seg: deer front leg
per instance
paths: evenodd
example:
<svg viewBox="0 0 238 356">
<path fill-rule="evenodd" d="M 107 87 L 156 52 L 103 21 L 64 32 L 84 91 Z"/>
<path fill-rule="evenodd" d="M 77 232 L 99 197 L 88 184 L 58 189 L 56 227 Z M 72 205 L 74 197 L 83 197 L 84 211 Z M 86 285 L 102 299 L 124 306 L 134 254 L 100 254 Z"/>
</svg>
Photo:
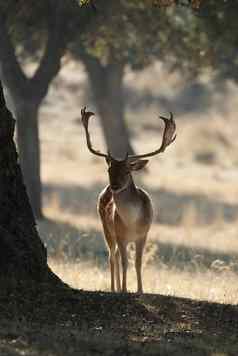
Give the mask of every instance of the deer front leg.
<svg viewBox="0 0 238 356">
<path fill-rule="evenodd" d="M 109 253 L 109 262 L 110 266 L 111 280 L 111 291 L 114 292 L 115 292 L 115 267 L 118 268 L 115 265 L 117 261 L 116 260 L 115 247 L 111 247 Z M 117 269 L 116 271 L 117 273 Z"/>
<path fill-rule="evenodd" d="M 121 257 L 122 269 L 122 292 L 127 292 L 127 269 L 128 265 L 127 250 L 127 243 L 124 241 L 122 241 L 118 240 L 118 245 Z"/>
<path fill-rule="evenodd" d="M 116 283 L 117 291 L 120 292 L 121 290 L 120 272 L 120 253 L 118 247 L 116 248 L 115 257 L 115 265 L 116 279 Z"/>
<path fill-rule="evenodd" d="M 142 259 L 145 243 L 146 238 L 143 238 L 143 239 L 136 241 L 136 254 L 135 265 L 137 277 L 137 293 L 143 293 L 143 289 L 141 272 L 142 266 Z"/>
</svg>

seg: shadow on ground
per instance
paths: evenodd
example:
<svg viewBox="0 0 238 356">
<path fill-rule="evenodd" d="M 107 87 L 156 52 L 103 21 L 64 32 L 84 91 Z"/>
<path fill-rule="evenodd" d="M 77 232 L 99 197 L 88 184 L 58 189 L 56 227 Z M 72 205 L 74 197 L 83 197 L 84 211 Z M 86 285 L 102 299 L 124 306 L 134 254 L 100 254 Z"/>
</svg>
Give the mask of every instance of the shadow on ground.
<svg viewBox="0 0 238 356">
<path fill-rule="evenodd" d="M 152 190 L 148 188 L 151 194 L 156 210 L 158 210 L 157 221 L 163 224 L 170 225 L 178 225 L 184 222 L 184 218 L 192 209 L 194 217 L 194 223 L 206 225 L 219 221 L 228 222 L 236 221 L 238 218 L 238 204 L 232 204 L 211 198 L 203 194 L 195 193 L 180 194 L 170 191 L 164 189 Z"/>
<path fill-rule="evenodd" d="M 96 184 L 92 185 L 88 189 L 82 186 L 78 185 L 71 185 L 69 186 L 57 184 L 44 184 L 43 189 L 43 194 L 44 204 L 46 205 L 50 204 L 51 201 L 55 199 L 60 209 L 76 214 L 82 214 L 86 216 L 97 216 L 96 206 L 97 200 L 98 195 L 105 185 Z"/>
<path fill-rule="evenodd" d="M 202 272 L 207 269 L 212 268 L 214 271 L 219 273 L 228 269 L 231 271 L 238 273 L 238 253 L 226 253 L 215 251 L 210 250 L 203 248 L 191 248 L 187 246 L 181 245 L 177 245 L 170 243 L 162 243 L 158 241 L 153 242 L 158 245 L 158 255 L 156 259 L 155 258 L 155 263 L 163 263 L 167 265 L 171 268 L 175 267 L 176 269 L 183 270 L 187 270 L 192 272 L 197 271 Z"/>
<path fill-rule="evenodd" d="M 107 251 L 101 231 L 94 229 L 80 229 L 68 223 L 49 219 L 45 219 L 44 221 L 39 222 L 40 235 L 47 248 L 48 254 L 49 256 L 74 261 L 80 260 L 81 261 L 89 261 L 96 262 L 103 267 L 106 263 L 107 259 Z"/>
<path fill-rule="evenodd" d="M 216 101 L 216 108 L 222 112 L 224 111 L 227 101 L 229 100 L 229 93 L 227 82 L 223 80 L 215 80 L 210 82 L 208 84 L 197 81 L 193 81 L 183 87 L 180 87 L 179 91 L 174 91 L 176 95 L 171 95 L 160 93 L 155 95 L 154 91 L 149 89 L 137 90 L 133 87 L 126 86 L 124 90 L 125 102 L 129 109 L 134 112 L 144 110 L 150 106 L 158 107 L 162 110 L 169 110 L 177 114 L 182 115 L 190 113 L 198 113 L 205 114 L 214 102 L 214 93 L 221 94 L 223 98 L 228 98 L 227 100 L 222 100 Z"/>
<path fill-rule="evenodd" d="M 238 310 L 237 306 L 194 301 L 187 299 L 148 294 L 142 295 L 105 293 L 97 292 L 83 292 L 65 288 L 61 289 L 45 287 L 38 286 L 20 290 L 14 293 L 10 293 L 3 288 L 0 293 L 0 353 L 5 356 L 20 355 L 52 355 L 56 356 L 101 355 L 152 355 L 204 356 L 213 355 L 236 356 L 238 352 L 237 338 L 238 320 Z"/>
<path fill-rule="evenodd" d="M 168 95 L 158 94 L 160 95 L 156 95 L 149 89 L 138 91 L 133 88 L 129 87 L 125 87 L 125 95 L 126 103 L 130 110 L 135 111 L 139 110 L 143 110 L 150 105 L 153 106 L 165 109 L 169 108 L 169 110 L 177 113 L 178 114 L 186 114 L 190 112 L 197 113 L 205 112 L 209 107 L 212 101 L 213 93 L 209 87 L 198 82 L 195 82 L 190 85 L 185 87 L 174 97 L 169 98 Z"/>
<path fill-rule="evenodd" d="M 238 204 L 232 204 L 211 198 L 203 194 L 195 193 L 179 194 L 175 192 L 162 189 L 153 190 L 146 187 L 153 199 L 155 210 L 159 212 L 155 218 L 160 223 L 168 225 L 178 225 L 184 222 L 184 218 L 189 210 L 193 209 L 196 224 L 211 224 L 221 220 L 225 222 L 231 222 L 238 219 Z M 64 185 L 51 185 L 49 184 L 44 186 L 44 192 L 43 190 L 45 205 L 49 204 L 52 198 L 56 198 L 60 209 L 70 212 L 74 214 L 78 214 L 97 217 L 96 207 L 97 197 L 99 193 L 103 188 L 103 185 L 94 184 L 87 189 L 87 188 L 77 185 L 66 186 Z"/>
</svg>

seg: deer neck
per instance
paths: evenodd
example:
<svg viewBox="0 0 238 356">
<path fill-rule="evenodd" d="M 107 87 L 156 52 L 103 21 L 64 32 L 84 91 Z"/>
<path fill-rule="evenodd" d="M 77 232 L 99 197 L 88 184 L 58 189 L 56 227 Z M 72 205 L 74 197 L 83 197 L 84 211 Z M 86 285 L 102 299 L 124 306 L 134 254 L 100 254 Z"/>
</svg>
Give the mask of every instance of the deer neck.
<svg viewBox="0 0 238 356">
<path fill-rule="evenodd" d="M 135 222 L 133 221 L 137 218 L 138 210 L 139 212 L 140 200 L 138 190 L 134 182 L 132 177 L 131 176 L 128 183 L 126 186 L 120 190 L 116 191 L 112 191 L 114 203 L 115 203 L 116 209 L 122 220 L 126 222 L 126 223 Z"/>
</svg>

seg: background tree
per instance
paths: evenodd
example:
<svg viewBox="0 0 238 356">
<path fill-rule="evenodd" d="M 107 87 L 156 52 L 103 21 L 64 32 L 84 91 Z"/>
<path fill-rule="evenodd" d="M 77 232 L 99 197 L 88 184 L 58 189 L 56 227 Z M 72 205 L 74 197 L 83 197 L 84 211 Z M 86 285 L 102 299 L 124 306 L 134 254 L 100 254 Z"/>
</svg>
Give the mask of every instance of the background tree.
<svg viewBox="0 0 238 356">
<path fill-rule="evenodd" d="M 4 83 L 8 89 L 13 103 L 17 121 L 18 146 L 20 155 L 20 161 L 34 214 L 38 218 L 42 217 L 41 187 L 40 170 L 40 147 L 38 122 L 39 110 L 43 100 L 46 97 L 50 84 L 60 70 L 61 64 L 61 60 L 66 50 L 67 43 L 72 36 L 72 28 L 79 30 L 79 24 L 86 24 L 84 7 L 80 9 L 77 3 L 72 0 L 49 0 L 37 3 L 30 0 L 26 2 L 22 1 L 11 1 L 4 4 L 0 5 L 0 73 Z M 30 59 L 34 59 L 38 64 L 37 68 L 31 77 L 26 74 L 24 70 L 25 65 Z M 74 20 L 72 20 L 72 14 L 74 14 Z"/>
</svg>

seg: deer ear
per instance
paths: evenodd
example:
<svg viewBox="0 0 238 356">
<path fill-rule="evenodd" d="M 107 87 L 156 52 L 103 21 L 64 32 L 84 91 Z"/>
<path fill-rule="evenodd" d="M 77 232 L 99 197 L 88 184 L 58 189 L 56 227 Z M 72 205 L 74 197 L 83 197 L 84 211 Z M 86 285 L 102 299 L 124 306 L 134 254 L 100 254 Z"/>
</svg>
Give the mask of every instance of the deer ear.
<svg viewBox="0 0 238 356">
<path fill-rule="evenodd" d="M 149 161 L 150 160 L 136 160 L 138 161 L 130 162 L 129 166 L 130 164 L 130 170 L 133 171 L 137 171 L 143 169 Z"/>
</svg>

